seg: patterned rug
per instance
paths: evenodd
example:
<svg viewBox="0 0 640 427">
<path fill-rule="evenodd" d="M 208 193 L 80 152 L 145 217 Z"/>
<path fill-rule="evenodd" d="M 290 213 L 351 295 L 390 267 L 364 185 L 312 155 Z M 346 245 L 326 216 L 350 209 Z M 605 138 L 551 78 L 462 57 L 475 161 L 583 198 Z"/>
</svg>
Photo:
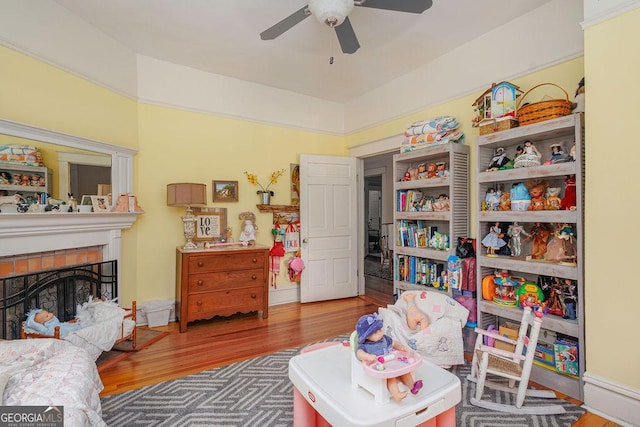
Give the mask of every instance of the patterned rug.
<svg viewBox="0 0 640 427">
<path fill-rule="evenodd" d="M 140 425 L 149 426 L 270 426 L 293 426 L 293 414 L 292 385 L 288 378 L 288 360 L 300 352 L 300 347 L 264 356 L 116 395 L 105 397 L 101 400 L 104 421 L 110 426 Z M 462 380 L 462 402 L 456 406 L 456 425 L 461 426 L 570 426 L 585 413 L 584 409 L 560 399 L 548 399 L 544 402 L 563 405 L 567 411 L 565 415 L 545 416 L 504 414 L 476 407 L 468 402 L 476 386 L 464 379 L 470 370 L 469 364 L 451 369 Z M 506 402 L 506 394 L 492 391 L 489 398 L 501 402 Z M 333 339 L 337 341 L 348 340 L 348 334 Z"/>
<path fill-rule="evenodd" d="M 381 269 L 381 264 L 380 257 L 371 256 L 367 256 L 364 260 L 364 274 L 367 275 L 376 277 L 387 280 L 393 280 L 393 272 L 392 268 L 386 267 Z"/>
</svg>

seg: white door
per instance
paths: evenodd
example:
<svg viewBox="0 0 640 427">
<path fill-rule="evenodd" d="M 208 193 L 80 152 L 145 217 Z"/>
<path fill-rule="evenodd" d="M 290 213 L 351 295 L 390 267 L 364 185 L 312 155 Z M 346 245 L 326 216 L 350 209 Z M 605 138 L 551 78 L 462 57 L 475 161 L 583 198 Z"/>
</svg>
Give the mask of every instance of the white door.
<svg viewBox="0 0 640 427">
<path fill-rule="evenodd" d="M 300 159 L 300 210 L 302 250 L 302 258 L 305 264 L 305 269 L 301 279 L 301 302 L 309 302 L 357 296 L 358 239 L 357 216 L 357 178 L 356 159 L 351 157 L 318 156 L 301 154 Z"/>
</svg>

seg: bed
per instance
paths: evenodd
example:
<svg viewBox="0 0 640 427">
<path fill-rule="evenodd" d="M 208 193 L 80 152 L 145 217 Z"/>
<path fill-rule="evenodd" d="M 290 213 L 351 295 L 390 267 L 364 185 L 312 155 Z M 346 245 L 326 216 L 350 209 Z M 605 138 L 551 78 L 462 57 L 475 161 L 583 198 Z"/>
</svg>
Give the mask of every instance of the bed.
<svg viewBox="0 0 640 427">
<path fill-rule="evenodd" d="M 417 352 L 425 359 L 442 367 L 449 367 L 453 365 L 464 364 L 464 346 L 462 332 L 468 318 L 469 310 L 444 293 L 436 291 L 427 290 L 423 291 L 405 291 L 402 295 L 409 293 L 415 294 L 415 305 L 428 316 L 429 325 L 426 329 L 414 331 L 410 329 L 407 323 L 407 312 L 408 302 L 402 297 L 398 298 L 397 302 L 384 308 L 379 308 L 379 314 L 383 320 L 385 333 L 401 343 Z"/>
<path fill-rule="evenodd" d="M 107 426 L 103 420 L 99 395 L 103 387 L 94 362 L 86 351 L 64 340 L 50 339 L 0 341 L 0 390 L 2 398 L 2 405 L 11 406 L 51 406 L 64 407 L 64 426 Z"/>
</svg>

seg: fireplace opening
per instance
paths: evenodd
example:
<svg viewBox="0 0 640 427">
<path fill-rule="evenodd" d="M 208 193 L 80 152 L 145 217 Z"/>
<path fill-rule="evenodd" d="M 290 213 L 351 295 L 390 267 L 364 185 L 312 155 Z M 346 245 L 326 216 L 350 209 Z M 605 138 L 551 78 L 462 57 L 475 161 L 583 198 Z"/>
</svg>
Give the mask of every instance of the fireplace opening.
<svg viewBox="0 0 640 427">
<path fill-rule="evenodd" d="M 108 300 L 116 299 L 118 287 L 117 278 L 117 260 L 89 263 L 50 270 L 0 278 L 1 299 L 0 304 L 0 316 L 2 323 L 2 339 L 20 339 L 20 330 L 28 312 L 34 308 L 40 308 L 52 312 L 62 323 L 71 320 L 75 317 L 78 304 L 86 303 L 90 296 Z"/>
</svg>

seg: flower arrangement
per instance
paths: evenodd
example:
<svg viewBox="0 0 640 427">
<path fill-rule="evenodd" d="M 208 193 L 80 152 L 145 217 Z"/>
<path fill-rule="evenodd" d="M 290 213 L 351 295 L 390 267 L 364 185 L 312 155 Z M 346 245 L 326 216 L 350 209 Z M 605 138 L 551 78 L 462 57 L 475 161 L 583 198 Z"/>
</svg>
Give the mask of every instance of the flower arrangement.
<svg viewBox="0 0 640 427">
<path fill-rule="evenodd" d="M 270 185 L 277 183 L 278 179 L 286 173 L 285 169 L 280 169 L 271 173 L 270 177 L 269 182 L 266 186 L 261 185 L 256 174 L 250 173 L 246 171 L 244 173 L 247 177 L 248 180 L 251 184 L 259 186 L 261 190 L 257 190 L 257 194 L 268 193 L 272 196 L 274 195 L 274 192 L 269 190 Z"/>
</svg>

